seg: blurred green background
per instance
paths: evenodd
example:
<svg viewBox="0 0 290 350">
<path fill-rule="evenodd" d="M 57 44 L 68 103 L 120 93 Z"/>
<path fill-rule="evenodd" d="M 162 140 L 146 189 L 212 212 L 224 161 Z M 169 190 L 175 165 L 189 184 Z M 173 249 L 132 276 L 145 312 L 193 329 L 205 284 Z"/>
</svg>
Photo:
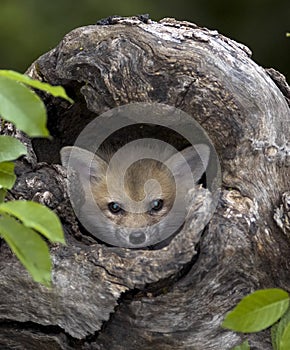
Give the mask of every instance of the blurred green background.
<svg viewBox="0 0 290 350">
<path fill-rule="evenodd" d="M 101 18 L 116 14 L 125 16 L 148 13 L 151 19 L 156 20 L 166 17 L 174 17 L 181 20 L 188 20 L 211 29 L 217 29 L 220 33 L 245 44 L 253 51 L 253 58 L 256 62 L 265 67 L 272 67 L 282 72 L 290 81 L 290 38 L 286 38 L 286 32 L 290 30 L 290 0 L 169 0 L 165 1 L 157 0 L 108 0 L 104 1 L 96 0 L 83 0 L 79 1 L 63 0 L 0 0 L 0 37 L 1 43 L 0 68 L 14 69 L 22 72 L 39 56 L 57 45 L 64 35 L 75 27 L 94 23 Z"/>
</svg>

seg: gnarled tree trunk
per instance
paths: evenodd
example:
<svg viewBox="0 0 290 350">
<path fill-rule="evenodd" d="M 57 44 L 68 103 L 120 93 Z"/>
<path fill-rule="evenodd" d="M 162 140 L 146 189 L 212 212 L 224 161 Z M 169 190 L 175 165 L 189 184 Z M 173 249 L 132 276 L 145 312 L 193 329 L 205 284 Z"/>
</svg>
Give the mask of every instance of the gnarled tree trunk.
<svg viewBox="0 0 290 350">
<path fill-rule="evenodd" d="M 213 31 L 198 27 L 191 23 L 165 19 L 157 23 L 149 20 L 145 15 L 134 18 L 113 17 L 94 25 L 76 29 L 66 35 L 58 46 L 38 59 L 27 72 L 31 77 L 51 83 L 63 85 L 74 100 L 74 104 L 46 95 L 42 96 L 48 110 L 48 124 L 53 140 L 31 140 L 16 132 L 17 137 L 28 145 L 30 155 L 17 162 L 18 181 L 8 198 L 22 198 L 36 200 L 52 208 L 61 217 L 68 246 L 53 245 L 51 249 L 54 267 L 52 289 L 47 289 L 33 282 L 5 244 L 1 245 L 0 265 L 1 322 L 0 341 L 1 349 L 205 349 L 229 349 L 243 340 L 243 336 L 224 330 L 220 326 L 224 316 L 243 296 L 256 289 L 272 287 L 280 287 L 290 291 L 289 193 L 290 157 L 289 139 L 290 131 L 289 89 L 283 77 L 273 69 L 265 70 L 252 61 L 249 49 Z M 92 120 L 107 110 L 133 102 L 159 102 L 176 107 L 188 113 L 205 129 L 214 145 L 221 164 L 222 178 L 222 189 L 216 210 L 201 236 L 201 229 L 195 222 L 196 215 L 189 216 L 180 233 L 163 248 L 134 250 L 108 246 L 88 235 L 79 224 L 72 209 L 66 190 L 66 171 L 59 163 L 60 147 L 73 144 L 80 131 Z M 192 197 L 193 213 L 206 220 L 209 202 L 206 194 L 197 193 Z M 269 331 L 248 336 L 253 349 L 271 349 Z M 2 133 L 12 133 L 6 124 Z"/>
</svg>

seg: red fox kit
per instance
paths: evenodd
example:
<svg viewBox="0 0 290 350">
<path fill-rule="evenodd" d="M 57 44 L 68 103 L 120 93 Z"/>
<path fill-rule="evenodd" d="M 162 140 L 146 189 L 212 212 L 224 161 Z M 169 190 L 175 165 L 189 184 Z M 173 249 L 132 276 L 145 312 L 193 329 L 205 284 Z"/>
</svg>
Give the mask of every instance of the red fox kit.
<svg viewBox="0 0 290 350">
<path fill-rule="evenodd" d="M 93 235 L 110 244 L 125 247 L 137 248 L 152 245 L 163 240 L 172 234 L 182 225 L 185 215 L 185 197 L 189 189 L 197 183 L 206 169 L 209 158 L 209 146 L 202 144 L 189 147 L 178 153 L 172 146 L 164 146 L 164 142 L 158 140 L 158 145 L 153 145 L 143 139 L 132 146 L 112 155 L 108 153 L 94 154 L 89 151 L 76 147 L 64 147 L 61 151 L 61 159 L 64 166 L 73 169 L 77 174 L 82 185 L 85 199 L 80 209 L 76 207 L 77 198 L 73 197 L 74 183 L 70 184 L 70 196 L 75 209 L 81 222 Z"/>
</svg>

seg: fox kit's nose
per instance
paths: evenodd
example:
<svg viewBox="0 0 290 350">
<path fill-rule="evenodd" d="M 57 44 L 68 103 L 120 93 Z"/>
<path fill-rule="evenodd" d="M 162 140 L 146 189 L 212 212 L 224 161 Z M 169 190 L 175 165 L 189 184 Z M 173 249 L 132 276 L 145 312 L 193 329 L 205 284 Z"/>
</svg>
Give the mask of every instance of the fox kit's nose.
<svg viewBox="0 0 290 350">
<path fill-rule="evenodd" d="M 139 244 L 144 243 L 146 239 L 146 235 L 141 231 L 136 231 L 138 232 L 134 232 L 130 234 L 129 239 L 130 243 L 133 244 Z"/>
</svg>

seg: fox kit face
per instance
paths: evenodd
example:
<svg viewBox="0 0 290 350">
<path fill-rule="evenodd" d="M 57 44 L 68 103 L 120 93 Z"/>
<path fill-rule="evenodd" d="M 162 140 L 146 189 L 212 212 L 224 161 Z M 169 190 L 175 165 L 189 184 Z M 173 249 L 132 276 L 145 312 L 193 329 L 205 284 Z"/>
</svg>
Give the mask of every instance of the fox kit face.
<svg viewBox="0 0 290 350">
<path fill-rule="evenodd" d="M 157 160 L 147 157 L 140 158 L 138 151 L 141 155 L 144 150 L 137 147 L 132 149 L 126 157 L 101 157 L 81 148 L 73 147 L 64 147 L 61 151 L 62 164 L 67 167 L 72 167 L 79 177 L 85 194 L 84 205 L 78 211 L 80 220 L 89 231 L 102 240 L 113 245 L 128 247 L 142 247 L 154 244 L 167 238 L 172 233 L 172 228 L 176 226 L 175 231 L 182 225 L 185 215 L 185 197 L 189 189 L 197 183 L 207 166 L 209 157 L 209 149 L 207 145 L 201 144 L 194 147 L 189 147 L 181 152 L 166 154 L 163 150 L 151 149 L 154 153 L 160 154 Z M 70 186 L 71 200 L 73 197 L 73 186 Z M 129 162 L 129 166 L 124 168 L 124 161 Z"/>
<path fill-rule="evenodd" d="M 155 160 L 149 159 L 144 159 L 135 162 L 130 166 L 125 174 L 124 183 L 124 191 L 120 191 L 121 186 L 120 182 L 120 174 L 116 168 L 112 169 L 111 174 L 107 174 L 107 167 L 104 167 L 102 172 L 96 177 L 92 176 L 91 181 L 93 197 L 103 214 L 116 224 L 123 227 L 129 227 L 137 229 L 155 224 L 164 216 L 165 216 L 172 207 L 175 198 L 176 188 L 174 178 L 167 167 L 163 164 Z M 108 182 L 112 183 L 109 191 L 108 187 Z"/>
</svg>

